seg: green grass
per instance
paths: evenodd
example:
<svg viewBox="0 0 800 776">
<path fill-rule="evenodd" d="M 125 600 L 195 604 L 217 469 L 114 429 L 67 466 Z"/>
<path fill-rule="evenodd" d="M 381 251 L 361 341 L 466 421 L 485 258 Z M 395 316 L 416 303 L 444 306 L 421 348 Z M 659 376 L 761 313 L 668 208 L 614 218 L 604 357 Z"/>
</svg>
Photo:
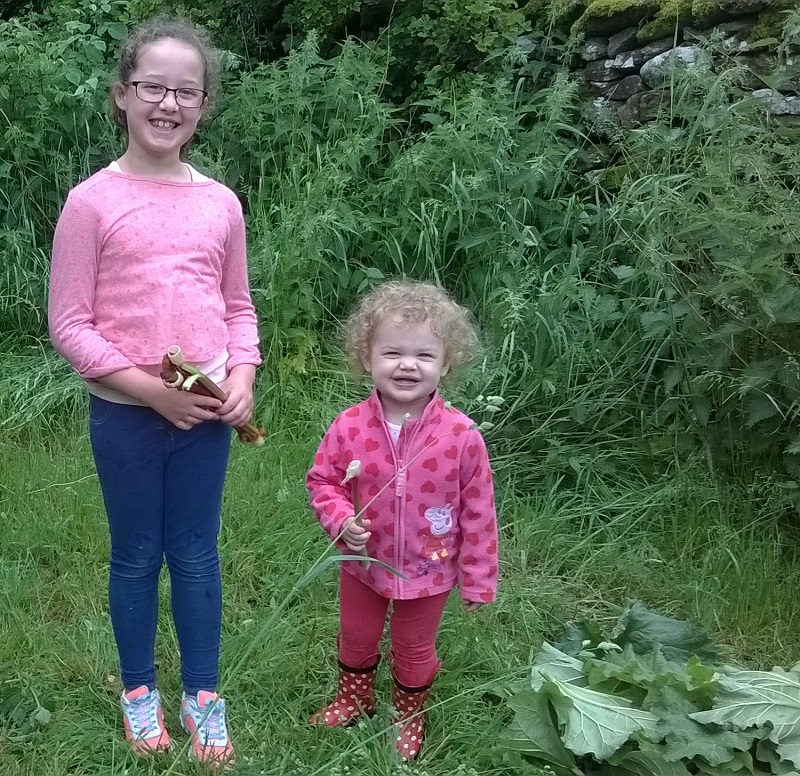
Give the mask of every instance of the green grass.
<svg viewBox="0 0 800 776">
<path fill-rule="evenodd" d="M 264 415 L 271 435 L 265 450 L 233 447 L 221 541 L 225 592 L 221 690 L 230 701 L 230 721 L 239 753 L 235 774 L 285 774 L 509 774 L 518 772 L 493 755 L 492 744 L 510 716 L 495 690 L 523 675 L 543 638 L 556 639 L 567 621 L 586 615 L 610 624 L 627 598 L 637 597 L 659 612 L 699 620 L 734 660 L 761 667 L 788 666 L 800 659 L 800 618 L 796 598 L 800 575 L 791 524 L 781 513 L 777 488 L 767 481 L 748 488 L 714 482 L 701 464 L 692 460 L 648 481 L 621 462 L 613 477 L 586 476 L 572 487 L 549 476 L 545 465 L 538 488 L 525 476 L 527 492 L 520 492 L 512 463 L 501 463 L 497 473 L 503 571 L 499 601 L 470 617 L 452 597 L 441 629 L 440 652 L 445 664 L 432 697 L 428 743 L 421 760 L 411 768 L 394 762 L 387 741 L 389 684 L 385 666 L 379 674 L 379 711 L 375 718 L 350 730 L 315 730 L 306 717 L 330 695 L 334 682 L 334 641 L 337 624 L 335 567 L 327 567 L 299 592 L 295 586 L 329 548 L 306 504 L 303 477 L 324 424 L 343 403 L 344 383 L 335 373 L 292 394 L 269 392 Z M 183 749 L 152 762 L 135 762 L 122 740 L 117 701 L 120 685 L 105 595 L 108 545 L 104 513 L 87 440 L 80 422 L 70 429 L 0 440 L 0 668 L 0 699 L 13 687 L 24 687 L 29 711 L 34 697 L 53 711 L 50 721 L 33 730 L 0 717 L 0 759 L 3 775 L 196 774 Z M 180 691 L 176 641 L 170 621 L 165 573 L 156 657 L 167 719 L 179 746 L 184 744 L 175 713 Z"/>
<path fill-rule="evenodd" d="M 566 622 L 585 615 L 610 625 L 627 598 L 637 597 L 656 611 L 701 622 L 734 660 L 762 668 L 800 660 L 796 509 L 800 459 L 796 428 L 800 375 L 796 357 L 798 220 L 796 135 L 769 126 L 741 100 L 733 71 L 676 80 L 664 120 L 600 147 L 585 136 L 576 85 L 559 72 L 546 87 L 478 79 L 468 93 L 429 94 L 410 117 L 389 103 L 382 50 L 349 44 L 333 59 L 322 60 L 311 39 L 275 64 L 231 69 L 229 99 L 196 146 L 194 160 L 247 196 L 251 279 L 268 363 L 259 395 L 270 441 L 263 451 L 234 448 L 226 497 L 222 546 L 225 590 L 222 674 L 243 774 L 427 773 L 431 776 L 518 773 L 493 754 L 492 743 L 510 715 L 495 691 L 524 672 L 544 638 L 558 638 Z M 20 77 L 2 109 L 19 124 L 0 151 L 1 198 L 0 352 L 0 776 L 195 773 L 182 751 L 152 763 L 135 763 L 120 737 L 117 659 L 106 606 L 107 528 L 84 428 L 62 423 L 85 412 L 84 388 L 44 340 L 47 259 L 53 218 L 69 185 L 115 155 L 116 142 L 96 109 L 105 98 L 102 78 L 86 92 L 75 90 L 74 71 L 89 85 L 105 68 L 106 41 L 54 24 L 46 32 L 15 25 L 0 56 Z M 326 566 L 301 590 L 297 586 L 329 549 L 306 504 L 303 476 L 327 422 L 359 393 L 327 360 L 336 324 L 362 290 L 386 275 L 437 279 L 473 310 L 484 328 L 485 357 L 449 391 L 478 420 L 498 423 L 489 440 L 496 470 L 502 531 L 503 575 L 498 603 L 469 617 L 451 600 L 439 640 L 445 668 L 437 680 L 428 745 L 418 766 L 402 769 L 389 758 L 386 668 L 380 672 L 381 713 L 350 731 L 312 731 L 306 719 L 333 688 L 336 570 Z M 160 684 L 177 741 L 178 663 L 165 573 L 158 650 Z M 481 395 L 501 395 L 506 401 L 496 416 L 481 410 Z M 91 23 L 118 20 L 114 3 Z M 781 51 L 798 25 L 790 21 Z"/>
</svg>

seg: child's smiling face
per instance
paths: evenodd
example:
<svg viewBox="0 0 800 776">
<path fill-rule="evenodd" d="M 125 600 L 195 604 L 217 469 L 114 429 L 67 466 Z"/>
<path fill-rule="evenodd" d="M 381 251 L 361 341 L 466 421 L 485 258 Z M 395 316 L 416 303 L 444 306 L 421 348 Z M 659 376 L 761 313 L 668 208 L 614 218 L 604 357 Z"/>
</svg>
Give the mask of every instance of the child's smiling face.
<svg viewBox="0 0 800 776">
<path fill-rule="evenodd" d="M 152 161 L 160 158 L 177 159 L 182 146 L 190 140 L 196 129 L 204 107 L 186 108 L 177 104 L 174 91 L 167 92 L 161 102 L 153 103 L 139 99 L 131 82 L 139 81 L 150 82 L 173 89 L 179 88 L 204 89 L 205 68 L 201 54 L 193 47 L 181 41 L 170 38 L 163 38 L 143 47 L 139 53 L 135 67 L 131 73 L 127 84 L 117 84 L 115 91 L 115 100 L 118 107 L 125 112 L 128 132 L 129 150 L 137 157 Z"/>
<path fill-rule="evenodd" d="M 396 317 L 389 315 L 376 328 L 371 339 L 368 359 L 362 365 L 371 374 L 375 386 L 380 393 L 385 415 L 390 422 L 399 423 L 406 414 L 413 418 L 420 416 L 440 381 L 447 373 L 449 366 L 446 361 L 446 347 L 443 339 L 434 333 L 429 320 L 419 323 L 407 323 Z"/>
</svg>

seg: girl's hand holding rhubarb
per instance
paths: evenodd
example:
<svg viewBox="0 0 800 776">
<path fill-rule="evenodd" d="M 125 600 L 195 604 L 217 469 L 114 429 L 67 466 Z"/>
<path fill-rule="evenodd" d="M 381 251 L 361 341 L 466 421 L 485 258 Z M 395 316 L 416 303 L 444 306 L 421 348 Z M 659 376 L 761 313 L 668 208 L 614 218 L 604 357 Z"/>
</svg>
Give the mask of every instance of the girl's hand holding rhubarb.
<svg viewBox="0 0 800 776">
<path fill-rule="evenodd" d="M 465 611 L 470 612 L 474 612 L 484 606 L 484 602 L 465 602 L 464 607 Z"/>
<path fill-rule="evenodd" d="M 217 411 L 223 406 L 221 401 L 214 398 L 187 392 L 166 390 L 161 379 L 142 369 L 132 367 L 111 373 L 98 379 L 99 383 L 111 390 L 128 396 L 150 407 L 180 430 L 187 430 L 204 421 L 218 419 Z"/>
<path fill-rule="evenodd" d="M 217 414 L 218 419 L 230 426 L 241 426 L 251 421 L 254 410 L 253 385 L 255 377 L 255 366 L 248 364 L 241 364 L 232 368 L 227 379 L 220 386 L 229 396 L 219 408 Z"/>
<path fill-rule="evenodd" d="M 342 533 L 341 539 L 347 546 L 351 550 L 356 553 L 361 552 L 365 547 L 371 535 L 369 528 L 371 521 L 366 519 L 358 519 L 354 516 L 349 518 L 345 522 L 345 527 Z"/>
<path fill-rule="evenodd" d="M 154 399 L 150 402 L 150 406 L 157 412 L 180 430 L 188 430 L 203 422 L 218 419 L 218 413 L 223 403 L 216 399 L 187 392 L 166 390 L 162 384 L 160 390 Z"/>
</svg>

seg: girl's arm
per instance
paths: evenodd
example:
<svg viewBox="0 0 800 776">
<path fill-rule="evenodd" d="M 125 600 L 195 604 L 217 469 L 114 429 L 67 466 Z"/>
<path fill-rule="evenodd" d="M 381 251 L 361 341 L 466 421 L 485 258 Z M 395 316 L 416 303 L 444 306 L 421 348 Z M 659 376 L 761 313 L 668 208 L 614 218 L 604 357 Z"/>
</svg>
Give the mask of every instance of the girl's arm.
<svg viewBox="0 0 800 776">
<path fill-rule="evenodd" d="M 245 229 L 241 206 L 231 191 L 232 198 L 230 219 L 231 228 L 226 245 L 221 281 L 221 291 L 225 306 L 224 319 L 228 334 L 228 376 L 221 386 L 228 396 L 218 412 L 219 419 L 230 426 L 242 426 L 253 418 L 254 404 L 253 389 L 257 366 L 262 361 L 258 348 L 259 341 L 256 314 L 250 295 L 247 263 Z"/>
<path fill-rule="evenodd" d="M 338 439 L 340 434 L 338 417 L 325 434 L 316 453 L 313 464 L 306 477 L 306 484 L 310 497 L 310 504 L 325 531 L 333 540 L 341 533 L 346 521 L 355 514 L 349 487 L 341 485 L 349 461 L 345 461 Z"/>
<path fill-rule="evenodd" d="M 459 583 L 461 596 L 468 605 L 468 609 L 474 610 L 484 603 L 494 601 L 496 597 L 498 574 L 498 536 L 493 483 L 489 459 L 483 438 L 478 431 L 471 431 L 468 442 L 462 449 L 460 480 L 462 496 L 459 523 L 462 535 L 462 542 L 459 554 Z"/>
<path fill-rule="evenodd" d="M 253 387 L 255 379 L 256 365 L 244 363 L 235 366 L 231 369 L 226 380 L 220 386 L 229 396 L 219 409 L 218 418 L 223 422 L 232 426 L 241 426 L 249 422 L 253 418 L 254 404 Z"/>
<path fill-rule="evenodd" d="M 259 339 L 256 313 L 251 297 L 249 286 L 246 247 L 245 228 L 241 207 L 234 194 L 230 192 L 232 200 L 230 218 L 230 232 L 225 247 L 225 253 L 220 284 L 221 292 L 225 305 L 224 319 L 228 335 L 227 349 L 229 354 L 228 365 L 229 375 L 233 375 L 239 365 L 258 366 L 262 361 L 259 351 Z M 236 375 L 234 383 L 246 384 L 249 376 L 246 371 Z"/>
<path fill-rule="evenodd" d="M 101 238 L 100 217 L 96 210 L 78 196 L 71 194 L 67 199 L 57 224 L 53 241 L 49 291 L 48 315 L 51 340 L 56 348 L 84 379 L 93 379 L 133 366 L 132 362 L 99 333 L 94 324 L 94 305 Z"/>
</svg>

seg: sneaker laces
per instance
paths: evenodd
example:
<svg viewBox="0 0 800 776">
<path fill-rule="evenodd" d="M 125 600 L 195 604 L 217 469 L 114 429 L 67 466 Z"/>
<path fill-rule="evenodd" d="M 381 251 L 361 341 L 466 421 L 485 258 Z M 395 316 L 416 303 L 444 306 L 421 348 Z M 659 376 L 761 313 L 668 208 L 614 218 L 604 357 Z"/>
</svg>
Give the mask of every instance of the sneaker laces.
<svg viewBox="0 0 800 776">
<path fill-rule="evenodd" d="M 206 701 L 205 706 L 197 705 L 202 715 L 197 731 L 197 738 L 205 745 L 226 745 L 228 741 L 228 733 L 226 723 L 224 700 L 219 698 L 215 701 L 211 699 Z M 213 703 L 212 709 L 208 710 Z"/>
<path fill-rule="evenodd" d="M 131 732 L 135 739 L 146 739 L 159 733 L 158 710 L 158 698 L 153 690 L 135 699 L 125 699 L 126 712 L 131 725 Z"/>
</svg>

